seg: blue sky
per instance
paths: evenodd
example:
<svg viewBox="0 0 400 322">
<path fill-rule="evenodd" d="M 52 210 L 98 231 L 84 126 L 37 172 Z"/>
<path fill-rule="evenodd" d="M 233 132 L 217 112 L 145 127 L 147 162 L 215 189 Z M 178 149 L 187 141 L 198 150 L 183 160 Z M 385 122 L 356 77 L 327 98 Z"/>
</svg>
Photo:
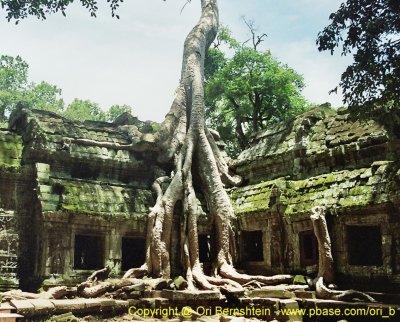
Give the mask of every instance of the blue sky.
<svg viewBox="0 0 400 322">
<path fill-rule="evenodd" d="M 97 19 L 91 18 L 88 12 L 77 4 L 70 7 L 65 18 L 61 15 L 53 15 L 43 22 L 32 17 L 17 25 L 0 20 L 1 54 L 22 56 L 30 65 L 30 80 L 37 82 L 43 80 L 57 85 L 63 90 L 62 95 L 68 104 L 74 98 L 89 99 L 100 104 L 104 108 L 117 104 L 130 104 L 139 118 L 161 121 L 169 109 L 179 80 L 183 43 L 186 35 L 199 17 L 199 1 L 193 0 L 180 12 L 186 0 L 126 0 L 119 9 L 120 20 L 112 18 L 106 5 L 101 5 Z M 261 33 L 267 33 L 268 37 L 263 44 L 262 49 L 270 49 L 274 56 L 304 76 L 306 85 L 304 96 L 313 103 L 331 102 L 333 106 L 341 106 L 341 95 L 328 95 L 328 91 L 338 84 L 341 73 L 350 62 L 350 58 L 318 52 L 315 43 L 318 31 L 328 24 L 329 14 L 337 10 L 341 0 L 219 0 L 221 23 L 228 25 L 237 39 L 245 41 L 248 37 L 248 31 L 242 20 L 242 16 L 253 20 Z M 5 12 L 0 10 L 0 15 L 5 16 Z"/>
</svg>

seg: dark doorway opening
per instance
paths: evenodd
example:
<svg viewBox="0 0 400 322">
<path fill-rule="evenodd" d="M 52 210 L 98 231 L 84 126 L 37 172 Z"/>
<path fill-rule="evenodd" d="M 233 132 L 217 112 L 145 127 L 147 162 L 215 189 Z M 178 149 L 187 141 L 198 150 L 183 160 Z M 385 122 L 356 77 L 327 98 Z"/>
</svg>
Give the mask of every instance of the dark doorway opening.
<svg viewBox="0 0 400 322">
<path fill-rule="evenodd" d="M 243 253 L 242 255 L 243 261 L 264 261 L 263 246 L 263 231 L 241 231 L 241 237 L 243 244 Z"/>
<path fill-rule="evenodd" d="M 317 264 L 318 256 L 318 244 L 315 236 L 313 232 L 314 231 L 303 231 L 305 232 L 300 232 L 299 236 L 300 248 L 300 261 L 302 266 L 309 266 Z"/>
<path fill-rule="evenodd" d="M 198 236 L 199 248 L 199 258 L 201 263 L 213 262 L 216 257 L 215 242 L 215 237 L 212 235 L 200 235 Z"/>
<path fill-rule="evenodd" d="M 74 269 L 90 270 L 95 269 L 101 269 L 104 265 L 104 238 L 99 236 L 79 235 L 75 235 L 74 263 Z"/>
<path fill-rule="evenodd" d="M 379 226 L 348 226 L 347 231 L 348 261 L 349 265 L 368 266 L 382 266 L 383 263 L 382 258 L 382 238 L 380 228 Z"/>
<path fill-rule="evenodd" d="M 126 271 L 131 268 L 135 268 L 139 267 L 144 264 L 145 260 L 145 238 L 122 237 L 122 255 L 121 270 Z"/>
<path fill-rule="evenodd" d="M 73 164 L 71 168 L 71 175 L 73 178 L 90 179 L 97 179 L 100 171 L 97 168 L 84 163 L 76 163 L 78 164 Z"/>
</svg>

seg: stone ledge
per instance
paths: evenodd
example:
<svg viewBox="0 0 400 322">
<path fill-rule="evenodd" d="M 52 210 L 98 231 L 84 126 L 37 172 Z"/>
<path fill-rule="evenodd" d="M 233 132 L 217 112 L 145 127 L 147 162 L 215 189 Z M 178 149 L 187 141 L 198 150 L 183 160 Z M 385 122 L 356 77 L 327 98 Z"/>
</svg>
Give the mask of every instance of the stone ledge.
<svg viewBox="0 0 400 322">
<path fill-rule="evenodd" d="M 17 313 L 24 315 L 33 315 L 35 311 L 35 308 L 33 304 L 28 300 L 11 300 L 10 303 L 16 309 Z"/>
<path fill-rule="evenodd" d="M 17 318 L 23 318 L 23 316 L 19 314 L 13 313 L 0 313 L 0 321 L 5 322 L 9 322 L 16 321 Z"/>
<path fill-rule="evenodd" d="M 221 296 L 220 292 L 216 291 L 179 291 L 167 290 L 163 290 L 162 292 L 162 296 L 170 300 L 175 301 L 211 301 L 220 300 Z"/>
<path fill-rule="evenodd" d="M 34 306 L 35 314 L 39 315 L 43 315 L 50 314 L 55 312 L 55 307 L 53 303 L 49 300 L 45 299 L 33 299 L 28 301 Z"/>
</svg>

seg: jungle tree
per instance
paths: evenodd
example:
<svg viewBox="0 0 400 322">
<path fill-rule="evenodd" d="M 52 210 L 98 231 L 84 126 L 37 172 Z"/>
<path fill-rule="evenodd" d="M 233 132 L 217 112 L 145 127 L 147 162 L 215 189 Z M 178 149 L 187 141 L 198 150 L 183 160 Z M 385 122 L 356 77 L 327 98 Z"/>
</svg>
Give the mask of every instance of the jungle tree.
<svg viewBox="0 0 400 322">
<path fill-rule="evenodd" d="M 241 178 L 232 176 L 215 142 L 216 133 L 208 129 L 205 124 L 204 83 L 204 62 L 206 52 L 218 32 L 218 9 L 217 0 L 201 0 L 201 17 L 185 40 L 180 84 L 171 107 L 154 139 L 157 144 L 158 162 L 173 162 L 174 168 L 170 176 L 157 178 L 153 186 L 157 193 L 157 200 L 148 217 L 146 248 L 146 261 L 142 267 L 129 270 L 124 277 L 139 277 L 147 274 L 157 277 L 169 278 L 171 273 L 171 264 L 170 260 L 172 219 L 176 205 L 182 205 L 180 246 L 182 257 L 182 265 L 188 281 L 189 288 L 213 289 L 217 286 L 224 285 L 238 287 L 242 284 L 254 280 L 270 284 L 292 280 L 290 275 L 268 276 L 251 276 L 238 273 L 233 266 L 235 250 L 234 231 L 231 222 L 235 214 L 224 186 L 240 184 Z M 206 276 L 203 272 L 199 258 L 197 220 L 201 211 L 195 192 L 201 192 L 206 200 L 209 215 L 215 227 L 217 252 L 213 277 Z M 2 0 L 0 5 L 7 10 L 9 19 L 21 19 L 32 14 L 44 19 L 47 14 L 59 11 L 65 14 L 66 6 L 73 2 L 60 0 L 44 1 L 18 1 Z M 81 0 L 80 2 L 95 16 L 97 5 L 96 0 Z M 120 0 L 108 0 L 114 16 Z M 169 183 L 166 190 L 161 189 L 161 183 Z"/>
<path fill-rule="evenodd" d="M 24 101 L 38 109 L 46 110 L 61 113 L 63 112 L 64 105 L 64 101 L 60 98 L 61 90 L 56 86 L 43 81 L 38 84 L 28 81 L 28 71 L 29 67 L 27 63 L 19 56 L 14 57 L 6 55 L 0 55 L 0 122 L 6 122 L 8 116 L 13 110 L 19 101 Z"/>
<path fill-rule="evenodd" d="M 384 112 L 388 110 L 399 110 L 400 92 L 400 2 L 396 0 L 348 0 L 343 2 L 338 10 L 330 15 L 330 23 L 318 35 L 317 44 L 319 51 L 330 51 L 332 55 L 336 49 L 341 51 L 342 55 L 353 54 L 354 62 L 342 73 L 340 85 L 344 93 L 344 102 L 348 104 L 353 112 L 360 114 L 374 114 Z"/>
<path fill-rule="evenodd" d="M 263 129 L 275 122 L 286 120 L 291 116 L 299 114 L 310 107 L 300 92 L 304 86 L 302 76 L 273 57 L 270 51 L 261 51 L 254 47 L 238 45 L 232 58 L 227 58 L 222 62 L 220 49 L 210 48 L 207 57 L 213 71 L 207 79 L 205 90 L 207 95 L 207 110 L 210 124 L 220 132 L 223 140 L 228 143 L 231 152 L 234 156 L 247 147 L 249 143 L 251 134 Z M 213 66 L 218 64 L 218 68 Z"/>
<path fill-rule="evenodd" d="M 61 96 L 62 90 L 56 86 L 45 81 L 39 83 L 35 83 L 28 80 L 29 64 L 19 56 L 14 57 L 6 55 L 0 55 L 0 123 L 6 123 L 10 114 L 16 107 L 19 102 L 25 102 L 27 107 L 47 111 L 54 112 L 67 117 L 73 120 L 82 120 L 105 121 L 112 122 L 120 115 L 125 112 L 132 113 L 132 108 L 128 105 L 112 105 L 105 113 L 98 104 L 89 100 L 84 100 L 75 98 L 71 103 L 66 106 Z"/>
</svg>

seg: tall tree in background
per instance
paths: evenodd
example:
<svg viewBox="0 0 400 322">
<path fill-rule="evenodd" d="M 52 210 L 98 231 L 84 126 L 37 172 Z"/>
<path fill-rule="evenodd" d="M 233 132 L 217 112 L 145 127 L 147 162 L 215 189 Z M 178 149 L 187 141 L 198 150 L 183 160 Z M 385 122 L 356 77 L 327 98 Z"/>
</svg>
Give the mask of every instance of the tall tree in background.
<svg viewBox="0 0 400 322">
<path fill-rule="evenodd" d="M 320 51 L 329 50 L 332 54 L 340 45 L 342 55 L 353 54 L 354 63 L 347 68 L 342 75 L 340 85 L 344 93 L 344 102 L 350 105 L 351 110 L 357 114 L 365 114 L 377 112 L 382 112 L 395 109 L 399 110 L 400 104 L 400 0 L 348 0 L 340 6 L 338 11 L 330 15 L 331 23 L 318 35 L 317 44 Z"/>
<path fill-rule="evenodd" d="M 61 96 L 61 89 L 54 85 L 48 83 L 42 80 L 39 84 L 32 83 L 23 98 L 23 100 L 29 103 L 32 108 L 38 109 L 45 110 L 57 113 L 63 113 L 64 109 L 64 102 Z"/>
<path fill-rule="evenodd" d="M 273 57 L 270 51 L 260 51 L 258 47 L 266 35 L 257 36 L 252 24 L 245 21 L 248 25 L 252 34 L 250 46 L 240 44 L 237 40 L 232 38 L 228 29 L 224 27 L 217 38 L 216 46 L 208 50 L 206 62 L 206 96 L 207 112 L 211 126 L 218 130 L 222 138 L 228 144 L 228 151 L 231 156 L 235 156 L 249 145 L 249 138 L 251 134 L 265 128 L 268 125 L 274 122 L 285 120 L 289 117 L 305 111 L 309 106 L 301 93 L 304 84 L 302 76 Z M 223 43 L 235 51 L 231 58 L 226 57 L 219 47 Z"/>
<path fill-rule="evenodd" d="M 133 110 L 131 106 L 125 104 L 121 105 L 115 104 L 111 106 L 106 113 L 106 120 L 110 122 L 113 122 L 117 117 L 126 112 L 132 114 L 133 112 Z"/>
<path fill-rule="evenodd" d="M 12 110 L 16 103 L 22 99 L 22 93 L 26 87 L 27 81 L 27 75 L 28 65 L 19 57 L 14 58 L 14 57 L 2 55 L 0 58 L 0 122 L 4 122 L 6 119 L 6 115 Z"/>
<path fill-rule="evenodd" d="M 15 57 L 4 55 L 0 56 L 0 57 L 0 122 L 4 122 L 7 120 L 8 116 L 15 107 L 18 102 L 23 101 L 36 108 L 55 112 L 62 113 L 64 106 L 64 101 L 60 98 L 61 90 L 56 86 L 43 81 L 37 84 L 28 81 L 28 73 L 29 65 L 19 56 Z"/>
<path fill-rule="evenodd" d="M 132 113 L 132 108 L 128 105 L 112 105 L 107 111 L 103 111 L 98 104 L 90 101 L 75 98 L 66 108 L 64 102 L 61 96 L 62 90 L 55 85 L 42 81 L 38 84 L 28 81 L 28 75 L 29 65 L 19 56 L 15 57 L 4 55 L 0 56 L 0 123 L 6 123 L 8 119 L 8 115 L 12 112 L 18 102 L 24 101 L 31 108 L 50 111 L 77 121 L 91 120 L 96 121 L 105 121 L 112 122 L 120 115 L 125 112 Z"/>
<path fill-rule="evenodd" d="M 83 100 L 75 98 L 67 107 L 63 115 L 71 119 L 83 121 L 83 120 L 106 121 L 106 113 L 101 110 L 100 105 L 89 100 Z"/>
</svg>

